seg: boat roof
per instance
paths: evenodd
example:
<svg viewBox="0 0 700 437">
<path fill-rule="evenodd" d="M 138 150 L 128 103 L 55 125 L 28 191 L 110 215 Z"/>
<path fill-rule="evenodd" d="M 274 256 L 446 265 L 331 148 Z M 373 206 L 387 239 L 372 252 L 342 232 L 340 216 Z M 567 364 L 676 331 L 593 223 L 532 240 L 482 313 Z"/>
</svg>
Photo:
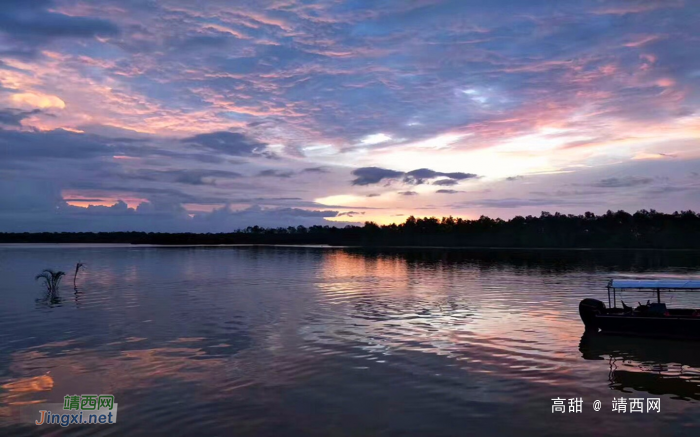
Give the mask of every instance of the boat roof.
<svg viewBox="0 0 700 437">
<path fill-rule="evenodd" d="M 647 280 L 611 279 L 608 285 L 609 288 L 626 289 L 660 289 L 691 290 L 700 290 L 700 280 L 669 279 Z"/>
</svg>

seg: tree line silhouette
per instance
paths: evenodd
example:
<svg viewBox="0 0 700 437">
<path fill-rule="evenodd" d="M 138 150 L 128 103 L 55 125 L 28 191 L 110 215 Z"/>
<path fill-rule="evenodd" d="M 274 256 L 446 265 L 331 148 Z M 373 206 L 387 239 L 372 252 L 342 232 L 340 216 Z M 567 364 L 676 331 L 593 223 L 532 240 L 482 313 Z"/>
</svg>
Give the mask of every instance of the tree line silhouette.
<svg viewBox="0 0 700 437">
<path fill-rule="evenodd" d="M 86 233 L 80 232 L 42 233 L 0 233 L 0 243 L 115 243 L 175 245 L 188 244 L 316 244 L 362 246 L 430 246 L 475 247 L 560 248 L 631 248 L 700 249 L 700 214 L 689 210 L 668 214 L 650 210 L 640 210 L 633 214 L 623 211 L 611 212 L 599 215 L 590 212 L 580 215 L 542 212 L 540 216 L 517 216 L 509 220 L 495 219 L 483 216 L 475 220 L 450 217 L 408 218 L 404 223 L 385 225 L 367 222 L 362 226 L 323 226 L 275 228 L 252 226 L 229 233 L 181 233 L 113 232 Z"/>
</svg>

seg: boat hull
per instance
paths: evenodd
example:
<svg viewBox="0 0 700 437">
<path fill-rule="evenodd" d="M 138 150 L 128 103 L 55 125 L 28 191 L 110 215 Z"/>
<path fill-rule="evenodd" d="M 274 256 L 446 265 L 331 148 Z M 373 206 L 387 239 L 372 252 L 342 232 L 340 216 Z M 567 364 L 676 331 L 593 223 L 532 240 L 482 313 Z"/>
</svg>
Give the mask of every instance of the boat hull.
<svg viewBox="0 0 700 437">
<path fill-rule="evenodd" d="M 601 332 L 605 333 L 634 335 L 667 338 L 700 339 L 700 318 L 678 318 L 669 316 L 657 317 L 649 317 L 629 315 L 608 315 L 605 314 L 596 316 L 596 322 Z"/>
<path fill-rule="evenodd" d="M 587 332 L 599 332 L 608 334 L 631 335 L 664 338 L 693 339 L 700 340 L 700 317 L 691 316 L 694 310 L 672 310 L 669 315 L 655 316 L 641 315 L 615 308 L 606 308 L 602 302 L 592 299 L 584 299 L 579 306 L 579 312 Z"/>
</svg>

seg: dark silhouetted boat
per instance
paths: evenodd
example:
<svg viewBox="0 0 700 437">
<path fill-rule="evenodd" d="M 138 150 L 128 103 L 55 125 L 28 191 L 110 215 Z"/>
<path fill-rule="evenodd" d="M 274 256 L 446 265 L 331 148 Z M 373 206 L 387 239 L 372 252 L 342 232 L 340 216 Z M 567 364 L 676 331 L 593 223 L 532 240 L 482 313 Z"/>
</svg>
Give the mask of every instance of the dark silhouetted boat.
<svg viewBox="0 0 700 437">
<path fill-rule="evenodd" d="M 700 340 L 700 309 L 668 309 L 665 303 L 661 303 L 661 292 L 690 291 L 700 291 L 700 280 L 643 280 L 611 279 L 608 284 L 608 307 L 600 300 L 588 298 L 581 301 L 579 305 L 579 313 L 587 332 L 599 332 L 609 334 L 634 335 L 667 338 L 694 339 Z M 622 308 L 617 307 L 617 293 L 622 290 L 647 292 L 651 291 L 656 292 L 657 302 L 653 303 L 649 302 L 633 307 L 627 305 L 621 301 Z"/>
</svg>

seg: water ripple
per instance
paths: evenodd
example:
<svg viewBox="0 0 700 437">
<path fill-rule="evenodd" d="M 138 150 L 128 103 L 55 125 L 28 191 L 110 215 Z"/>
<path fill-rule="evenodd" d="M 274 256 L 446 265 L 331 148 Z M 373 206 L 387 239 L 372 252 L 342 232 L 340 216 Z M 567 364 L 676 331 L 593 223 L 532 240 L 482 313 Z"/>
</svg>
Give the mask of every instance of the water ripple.
<svg viewBox="0 0 700 437">
<path fill-rule="evenodd" d="M 604 285 L 609 276 L 697 275 L 697 262 L 677 254 L 649 260 L 643 254 L 622 258 L 584 253 L 491 253 L 424 251 L 367 252 L 326 248 L 181 248 L 18 246 L 0 248 L 0 300 L 0 428 L 12 434 L 129 435 L 158 434 L 317 435 L 459 435 L 467 428 L 478 434 L 540 435 L 551 432 L 550 424 L 566 435 L 589 434 L 591 416 L 550 418 L 551 398 L 579 396 L 606 400 L 614 396 L 661 397 L 667 420 L 692 429 L 697 423 L 693 409 L 700 400 L 700 361 L 693 347 L 660 341 L 650 347 L 625 340 L 584 337 L 576 306 L 583 297 L 604 297 Z M 119 422 L 116 426 L 38 429 L 16 419 L 16 407 L 34 402 L 59 402 L 68 393 L 114 393 L 119 403 Z M 72 289 L 68 280 L 56 296 L 47 297 L 32 277 L 46 266 L 69 271 L 78 258 L 89 265 Z M 599 435 L 632 432 L 647 436 L 658 431 L 651 416 L 629 419 L 602 412 L 597 417 Z M 700 306 L 698 295 L 675 296 L 673 304 Z M 624 299 L 647 299 L 633 294 Z"/>
</svg>

